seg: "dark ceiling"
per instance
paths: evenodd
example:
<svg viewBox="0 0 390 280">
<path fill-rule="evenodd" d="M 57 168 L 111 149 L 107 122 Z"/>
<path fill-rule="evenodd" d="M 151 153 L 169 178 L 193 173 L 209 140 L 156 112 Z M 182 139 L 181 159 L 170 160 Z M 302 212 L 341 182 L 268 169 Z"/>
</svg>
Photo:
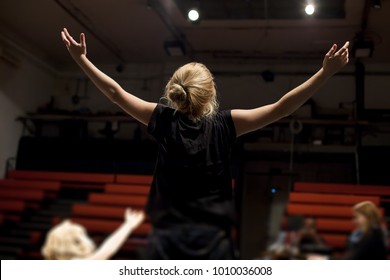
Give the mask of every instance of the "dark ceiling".
<svg viewBox="0 0 390 280">
<path fill-rule="evenodd" d="M 241 20 L 256 19 L 260 20 L 267 19 L 278 19 L 282 20 L 303 19 L 307 16 L 304 11 L 307 0 L 233 0 L 228 0 L 224 1 L 218 0 L 205 0 L 201 1 L 197 0 L 175 0 L 175 2 L 184 16 L 187 16 L 188 11 L 193 8 L 199 9 L 204 20 Z M 328 0 L 324 1 L 316 1 L 317 12 L 312 17 L 320 19 L 340 19 L 345 17 L 345 0 Z"/>
<path fill-rule="evenodd" d="M 81 31 L 86 33 L 89 57 L 97 64 L 181 62 L 191 60 L 220 63 L 287 63 L 291 61 L 299 63 L 317 63 L 333 43 L 342 44 L 347 40 L 353 41 L 360 31 L 364 40 L 371 40 L 376 47 L 372 57 L 364 61 L 368 63 L 390 63 L 390 35 L 389 31 L 390 0 L 382 0 L 382 8 L 374 9 L 370 6 L 371 0 L 314 0 L 317 4 L 316 13 L 310 17 L 303 14 L 304 6 L 307 0 L 213 0 L 126 0 L 104 1 L 78 0 L 0 0 L 0 47 L 5 51 L 17 49 L 41 60 L 59 70 L 73 64 L 60 38 L 60 30 L 66 26 L 77 39 Z M 184 40 L 187 54 L 181 58 L 169 57 L 164 48 L 166 41 Z M 193 24 L 187 20 L 187 9 L 200 4 L 202 19 L 199 24 Z M 363 19 L 366 19 L 366 25 L 362 33 Z"/>
</svg>

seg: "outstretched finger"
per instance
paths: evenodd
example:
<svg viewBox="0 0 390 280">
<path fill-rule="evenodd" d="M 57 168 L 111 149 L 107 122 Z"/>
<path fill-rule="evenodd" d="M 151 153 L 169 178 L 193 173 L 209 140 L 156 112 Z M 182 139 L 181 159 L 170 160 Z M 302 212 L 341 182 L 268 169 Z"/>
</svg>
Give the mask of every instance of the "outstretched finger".
<svg viewBox="0 0 390 280">
<path fill-rule="evenodd" d="M 61 33 L 61 35 L 62 39 L 66 46 L 69 47 L 70 45 L 70 43 L 68 39 L 67 39 L 65 34 L 63 30 Z"/>
<path fill-rule="evenodd" d="M 347 50 L 348 52 L 349 42 L 350 41 L 347 41 L 342 48 L 338 49 L 340 50 L 335 54 L 337 55 L 341 55 L 345 53 Z"/>
<path fill-rule="evenodd" d="M 331 56 L 335 53 L 337 49 L 337 45 L 335 44 L 333 44 L 333 45 L 330 49 L 326 55 L 327 56 Z"/>
<path fill-rule="evenodd" d="M 85 35 L 86 34 L 82 33 L 80 35 L 80 40 L 81 46 L 86 47 L 86 44 Z"/>
<path fill-rule="evenodd" d="M 64 32 L 66 37 L 69 41 L 71 43 L 75 45 L 79 45 L 78 44 L 69 33 L 67 29 L 65 28 L 64 27 Z"/>
</svg>

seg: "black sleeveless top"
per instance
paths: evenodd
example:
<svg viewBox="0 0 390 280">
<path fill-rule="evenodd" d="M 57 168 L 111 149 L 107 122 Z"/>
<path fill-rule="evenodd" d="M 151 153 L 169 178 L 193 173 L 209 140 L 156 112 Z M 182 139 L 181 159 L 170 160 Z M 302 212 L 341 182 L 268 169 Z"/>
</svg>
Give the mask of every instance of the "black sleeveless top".
<svg viewBox="0 0 390 280">
<path fill-rule="evenodd" d="M 148 132 L 155 138 L 159 145 L 159 151 L 152 185 L 146 209 L 154 228 L 168 228 L 172 226 L 191 224 L 200 224 L 216 226 L 227 229 L 231 227 L 234 222 L 234 211 L 232 199 L 232 182 L 230 166 L 230 152 L 236 138 L 235 128 L 230 111 L 221 111 L 214 116 L 196 121 L 191 120 L 183 114 L 167 106 L 159 104 L 155 108 L 148 125 Z"/>
</svg>

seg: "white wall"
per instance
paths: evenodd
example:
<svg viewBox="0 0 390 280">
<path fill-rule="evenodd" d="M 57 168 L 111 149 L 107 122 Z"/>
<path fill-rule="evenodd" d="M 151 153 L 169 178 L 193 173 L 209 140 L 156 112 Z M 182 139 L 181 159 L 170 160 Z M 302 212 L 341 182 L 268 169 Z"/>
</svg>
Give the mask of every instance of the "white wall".
<svg viewBox="0 0 390 280">
<path fill-rule="evenodd" d="M 53 74 L 49 73 L 41 67 L 29 59 L 20 54 L 17 54 L 17 64 L 12 64 L 0 58 L 0 138 L 0 179 L 5 173 L 5 165 L 7 158 L 16 157 L 19 138 L 22 134 L 22 126 L 20 122 L 16 121 L 16 118 L 23 115 L 27 112 L 34 112 L 38 106 L 43 105 L 48 102 L 53 91 L 54 79 Z"/>
</svg>

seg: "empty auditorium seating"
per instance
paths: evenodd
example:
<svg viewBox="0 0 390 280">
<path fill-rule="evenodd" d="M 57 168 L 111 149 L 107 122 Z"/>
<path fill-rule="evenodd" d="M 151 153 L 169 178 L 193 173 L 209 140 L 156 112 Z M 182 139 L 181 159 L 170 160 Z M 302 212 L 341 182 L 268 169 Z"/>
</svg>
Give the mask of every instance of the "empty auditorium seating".
<svg viewBox="0 0 390 280">
<path fill-rule="evenodd" d="M 390 188 L 386 186 L 357 185 L 349 184 L 318 183 L 306 182 L 295 182 L 294 185 L 294 192 L 304 192 L 321 193 L 344 194 L 364 195 L 385 196 L 390 196 Z"/>
<path fill-rule="evenodd" d="M 326 243 L 328 245 L 335 249 L 345 249 L 345 248 L 347 241 L 348 235 L 342 234 L 321 234 L 321 237 Z"/>
<path fill-rule="evenodd" d="M 26 207 L 26 203 L 24 201 L 18 200 L 9 200 L 1 199 L 0 202 L 0 209 L 1 213 L 20 213 L 24 211 Z"/>
<path fill-rule="evenodd" d="M 117 207 L 109 206 L 111 207 L 104 206 L 100 206 L 85 204 L 74 204 L 72 207 L 72 217 L 86 217 L 95 218 L 110 219 L 123 220 L 124 218 L 124 213 L 126 208 L 125 206 L 121 207 Z"/>
<path fill-rule="evenodd" d="M 362 201 L 372 201 L 375 205 L 379 206 L 380 202 L 380 196 L 373 196 L 351 195 L 339 195 L 329 194 L 307 193 L 302 193 L 294 192 L 289 194 L 289 203 L 299 203 L 318 204 L 341 205 L 353 205 Z"/>
<path fill-rule="evenodd" d="M 316 205 L 310 204 L 301 204 L 289 203 L 287 207 L 287 215 L 297 215 L 317 217 L 334 217 L 347 219 L 352 217 L 352 210 L 350 206 L 344 206 L 326 205 L 320 204 Z M 384 212 L 382 208 L 379 210 L 383 213 Z"/>
<path fill-rule="evenodd" d="M 151 184 L 153 180 L 153 176 L 147 175 L 132 175 L 122 174 L 118 174 L 115 179 L 116 183 L 125 184 L 130 184 L 147 185 L 151 185 Z"/>
<path fill-rule="evenodd" d="M 52 181 L 75 182 L 79 182 L 100 183 L 113 183 L 115 178 L 115 174 L 108 174 L 86 173 L 64 172 L 58 172 L 36 171 L 24 171 L 19 170 L 13 171 L 8 172 L 8 177 L 13 179 L 36 180 L 48 180 Z"/>
<path fill-rule="evenodd" d="M 9 188 L 7 189 L 20 188 L 37 189 L 49 191 L 53 191 L 55 192 L 59 190 L 61 186 L 60 182 L 56 181 L 31 180 L 25 179 L 3 179 L 5 180 L 0 180 L 0 189 Z"/>
<path fill-rule="evenodd" d="M 113 205 L 117 205 L 133 207 L 141 207 L 145 206 L 147 200 L 147 196 L 137 195 L 125 195 L 107 194 L 103 193 L 105 194 L 91 193 L 88 199 L 89 202 L 94 204 Z"/>
<path fill-rule="evenodd" d="M 41 258 L 39 251 L 47 231 L 53 226 L 53 216 L 58 217 L 58 221 L 67 218 L 84 225 L 96 239 L 103 235 L 105 236 L 117 228 L 124 221 L 124 211 L 126 207 L 143 209 L 150 188 L 151 176 L 139 175 L 124 175 L 64 172 L 32 171 L 17 170 L 8 172 L 6 179 L 0 181 L 0 225 L 8 227 L 9 235 L 0 236 L 1 253 L 13 254 L 15 258 L 21 258 L 34 259 Z M 142 243 L 142 239 L 149 233 L 151 225 L 146 222 L 133 234 L 139 239 L 127 242 L 126 248 L 134 251 L 138 243 Z M 61 203 L 61 196 L 67 196 L 80 193 L 79 198 L 86 201 L 82 203 L 76 202 L 70 204 L 66 200 Z M 2 244 L 7 240 L 13 244 Z M 48 205 L 53 205 L 48 209 L 44 209 Z M 13 236 L 12 232 L 16 232 L 17 236 Z M 120 182 L 115 182 L 118 176 Z"/>
<path fill-rule="evenodd" d="M 74 222 L 83 225 L 91 236 L 96 240 L 103 240 L 123 223 L 125 210 L 128 206 L 134 209 L 144 209 L 152 180 L 152 176 L 140 175 L 130 175 L 120 174 L 115 176 L 114 181 L 104 183 L 102 189 L 98 191 L 94 190 L 90 191 L 86 201 L 82 203 L 74 203 L 71 208 L 68 218 Z M 143 224 L 138 227 L 120 251 L 133 254 L 141 245 L 145 245 L 146 237 L 151 230 L 151 226 L 146 219 Z M 62 219 L 58 218 L 53 221 L 57 223 Z M 62 186 L 66 186 L 66 184 L 63 181 Z"/>
<path fill-rule="evenodd" d="M 86 218 L 81 218 L 75 217 L 70 219 L 72 220 L 72 221 L 79 224 L 83 225 L 87 230 L 90 234 L 99 233 L 109 234 L 113 232 L 115 230 L 121 225 L 123 221 L 115 220 L 116 221 L 98 219 Z M 133 232 L 133 235 L 139 235 L 143 236 L 147 235 L 150 231 L 151 229 L 151 225 L 146 223 L 145 223 L 141 225 Z"/>
<path fill-rule="evenodd" d="M 0 188 L 0 199 L 14 199 L 18 200 L 37 201 L 41 201 L 43 200 L 45 196 L 45 192 L 42 190 L 21 189 L 20 189 Z"/>
<path fill-rule="evenodd" d="M 84 226 L 92 238 L 101 242 L 124 222 L 125 209 L 129 207 L 136 209 L 144 209 L 150 189 L 153 177 L 148 175 L 110 174 L 103 174 L 62 172 L 16 170 L 8 172 L 7 179 L 0 180 L 0 226 L 6 223 L 3 221 L 11 221 L 20 226 L 10 232 L 15 232 L 19 235 L 16 239 L 10 236 L 0 240 L 15 240 L 13 254 L 18 258 L 35 259 L 41 258 L 39 250 L 49 229 L 56 224 L 65 219 L 69 219 Z M 152 227 L 147 217 L 144 222 L 139 226 L 126 242 L 121 250 L 124 256 L 132 256 L 142 246 L 146 244 L 146 238 Z M 67 195 L 75 193 L 80 190 L 84 190 L 80 195 L 80 200 L 67 201 Z M 35 217 L 30 210 L 32 206 L 39 215 Z M 45 209 L 46 205 L 50 205 L 51 209 Z"/>
<path fill-rule="evenodd" d="M 142 185 L 122 184 L 106 184 L 104 190 L 106 193 L 119 194 L 125 194 L 142 195 L 146 195 L 148 194 L 150 190 L 150 186 L 148 185 Z"/>
<path fill-rule="evenodd" d="M 351 233 L 354 229 L 354 225 L 351 219 L 335 219 L 321 218 L 317 218 L 316 221 L 317 230 L 321 232 L 338 232 Z"/>
<path fill-rule="evenodd" d="M 113 225 L 119 226 L 124 220 L 124 214 L 126 207 L 115 207 L 99 206 L 84 204 L 74 204 L 72 208 L 72 212 L 71 219 L 74 222 L 78 222 L 84 226 L 93 233 L 93 232 L 104 233 L 108 233 L 112 230 L 117 229 Z M 151 226 L 149 223 L 145 222 L 140 226 L 141 229 L 137 230 L 136 234 L 145 236 L 149 233 Z M 98 225 L 106 226 L 106 229 L 101 229 L 97 230 L 95 227 Z M 100 223 L 96 222 L 100 220 Z"/>
</svg>

